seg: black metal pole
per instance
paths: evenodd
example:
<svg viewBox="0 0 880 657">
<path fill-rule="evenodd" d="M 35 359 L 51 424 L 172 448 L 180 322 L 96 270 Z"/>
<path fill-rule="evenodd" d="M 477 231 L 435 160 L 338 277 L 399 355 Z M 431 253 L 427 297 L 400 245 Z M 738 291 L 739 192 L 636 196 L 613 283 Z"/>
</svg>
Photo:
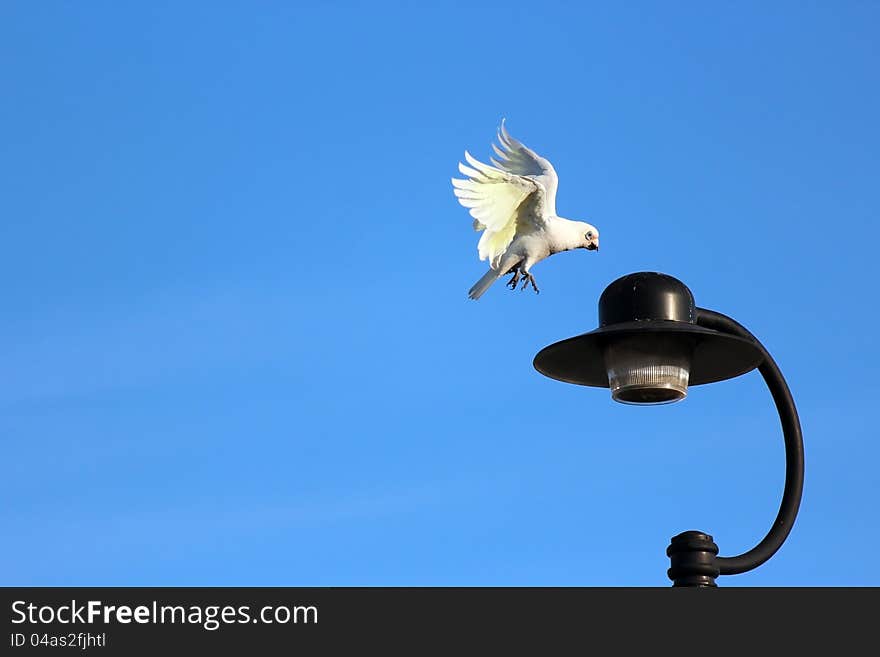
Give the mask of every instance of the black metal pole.
<svg viewBox="0 0 880 657">
<path fill-rule="evenodd" d="M 801 428 L 795 404 L 784 377 L 767 350 L 754 335 L 732 318 L 717 312 L 697 307 L 697 325 L 753 340 L 762 352 L 764 358 L 758 369 L 767 384 L 776 405 L 782 425 L 786 459 L 785 482 L 779 512 L 769 532 L 755 547 L 740 555 L 732 557 L 717 557 L 718 548 L 710 535 L 693 531 L 684 532 L 673 538 L 667 552 L 672 564 L 667 574 L 675 586 L 714 586 L 717 575 L 739 574 L 757 568 L 775 554 L 789 535 L 795 520 L 801 500 L 804 480 L 804 452 Z"/>
</svg>

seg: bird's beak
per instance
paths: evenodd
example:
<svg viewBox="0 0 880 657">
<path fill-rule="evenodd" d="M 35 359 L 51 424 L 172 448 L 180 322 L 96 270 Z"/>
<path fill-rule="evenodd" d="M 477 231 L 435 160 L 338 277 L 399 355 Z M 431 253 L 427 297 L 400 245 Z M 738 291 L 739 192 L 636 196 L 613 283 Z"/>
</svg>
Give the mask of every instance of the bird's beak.
<svg viewBox="0 0 880 657">
<path fill-rule="evenodd" d="M 588 250 L 593 250 L 598 251 L 599 247 L 598 242 L 592 242 L 585 248 Z"/>
</svg>

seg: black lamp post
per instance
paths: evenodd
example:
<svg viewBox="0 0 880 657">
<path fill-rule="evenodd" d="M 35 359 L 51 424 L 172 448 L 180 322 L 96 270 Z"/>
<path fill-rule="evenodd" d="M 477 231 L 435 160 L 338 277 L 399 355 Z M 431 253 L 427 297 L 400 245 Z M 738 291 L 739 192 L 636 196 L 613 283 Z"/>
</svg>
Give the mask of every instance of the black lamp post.
<svg viewBox="0 0 880 657">
<path fill-rule="evenodd" d="M 720 313 L 696 307 L 692 293 L 681 281 L 662 273 L 640 272 L 621 277 L 606 288 L 599 300 L 599 328 L 547 346 L 535 356 L 534 367 L 544 375 L 569 383 L 611 389 L 612 399 L 623 403 L 644 405 L 670 403 L 684 399 L 690 386 L 722 381 L 758 369 L 770 389 L 782 423 L 786 460 L 785 484 L 779 513 L 768 534 L 752 549 L 736 557 L 718 557 L 718 548 L 709 534 L 690 530 L 673 537 L 666 553 L 672 562 L 667 574 L 675 586 L 715 586 L 716 576 L 750 571 L 768 560 L 780 547 L 790 533 L 799 507 L 803 489 L 804 459 L 801 429 L 793 398 L 778 367 L 760 341 L 736 321 Z"/>
</svg>

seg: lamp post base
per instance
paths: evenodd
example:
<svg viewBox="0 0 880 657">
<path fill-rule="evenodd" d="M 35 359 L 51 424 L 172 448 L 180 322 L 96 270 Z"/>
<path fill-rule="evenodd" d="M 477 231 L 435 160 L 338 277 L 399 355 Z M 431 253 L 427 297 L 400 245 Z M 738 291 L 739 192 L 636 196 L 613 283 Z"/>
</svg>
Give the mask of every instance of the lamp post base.
<svg viewBox="0 0 880 657">
<path fill-rule="evenodd" d="M 672 538 L 666 552 L 670 559 L 671 565 L 667 572 L 668 576 L 673 582 L 673 587 L 716 587 L 715 579 L 719 576 L 720 571 L 715 559 L 719 550 L 717 545 L 713 542 L 712 536 L 698 531 L 686 531 Z"/>
</svg>

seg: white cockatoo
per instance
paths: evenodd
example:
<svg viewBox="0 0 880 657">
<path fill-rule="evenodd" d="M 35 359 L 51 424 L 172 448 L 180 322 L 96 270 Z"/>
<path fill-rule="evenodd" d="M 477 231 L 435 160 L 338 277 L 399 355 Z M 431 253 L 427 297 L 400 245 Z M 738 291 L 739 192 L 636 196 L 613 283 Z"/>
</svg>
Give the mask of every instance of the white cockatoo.
<svg viewBox="0 0 880 657">
<path fill-rule="evenodd" d="M 476 300 L 500 277 L 510 273 L 514 274 L 507 284 L 513 290 L 522 277 L 522 290 L 530 283 L 535 292 L 539 291 L 531 271 L 533 265 L 553 254 L 574 249 L 599 250 L 599 230 L 591 224 L 557 217 L 555 200 L 558 183 L 557 175 L 551 163 L 509 135 L 502 120 L 497 136 L 500 148 L 493 143 L 492 147 L 499 159 L 489 158 L 494 167 L 478 161 L 466 151 L 464 155 L 469 166 L 459 163 L 459 170 L 467 179 L 452 179 L 455 194 L 462 206 L 469 208 L 475 231 L 484 231 L 477 246 L 480 259 L 489 261 L 490 270 L 470 288 L 468 296 Z"/>
</svg>

